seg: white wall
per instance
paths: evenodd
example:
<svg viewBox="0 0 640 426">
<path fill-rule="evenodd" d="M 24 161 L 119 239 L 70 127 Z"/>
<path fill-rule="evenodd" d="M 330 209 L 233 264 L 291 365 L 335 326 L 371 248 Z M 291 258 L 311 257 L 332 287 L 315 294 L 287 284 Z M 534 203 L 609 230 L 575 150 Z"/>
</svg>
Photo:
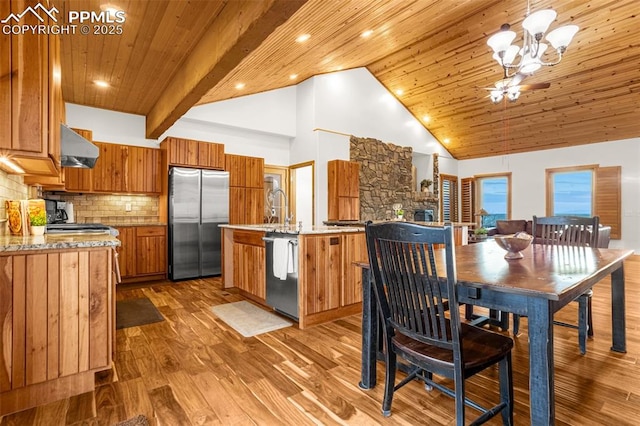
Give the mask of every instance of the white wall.
<svg viewBox="0 0 640 426">
<path fill-rule="evenodd" d="M 65 103 L 67 124 L 71 127 L 83 129 L 92 130 L 94 141 L 149 147 L 158 147 L 158 141 L 153 139 L 148 139 L 145 137 L 146 123 L 144 116 L 137 115 L 90 107 L 69 103 Z"/>
<path fill-rule="evenodd" d="M 640 138 L 540 151 L 527 153 L 458 161 L 458 177 L 463 178 L 478 174 L 508 172 L 512 172 L 512 218 L 530 219 L 534 215 L 545 215 L 545 169 L 550 168 L 597 164 L 601 166 L 622 166 L 622 240 L 611 240 L 610 247 L 616 248 L 625 247 L 640 252 Z"/>
</svg>

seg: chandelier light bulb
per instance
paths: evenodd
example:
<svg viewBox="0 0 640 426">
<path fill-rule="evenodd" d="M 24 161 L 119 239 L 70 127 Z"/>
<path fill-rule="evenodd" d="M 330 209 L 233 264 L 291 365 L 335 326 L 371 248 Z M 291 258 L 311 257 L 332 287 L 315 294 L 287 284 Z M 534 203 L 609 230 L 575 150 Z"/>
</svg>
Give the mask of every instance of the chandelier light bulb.
<svg viewBox="0 0 640 426">
<path fill-rule="evenodd" d="M 496 104 L 500 102 L 503 98 L 503 94 L 501 90 L 492 90 L 490 94 L 490 98 L 493 103 Z"/>
<path fill-rule="evenodd" d="M 507 50 L 515 38 L 516 37 L 516 33 L 512 31 L 500 31 L 488 39 L 487 44 L 493 49 L 496 54 L 498 54 Z"/>
<path fill-rule="evenodd" d="M 557 14 L 554 10 L 550 9 L 545 9 L 533 13 L 526 17 L 522 24 L 523 28 L 530 34 L 535 36 L 537 40 L 541 40 L 542 36 L 547 30 L 552 22 L 556 19 Z"/>
<path fill-rule="evenodd" d="M 546 40 L 557 50 L 561 50 L 561 53 L 565 53 L 564 52 L 579 29 L 578 25 L 567 25 L 558 28 L 552 31 L 546 36 Z"/>
</svg>

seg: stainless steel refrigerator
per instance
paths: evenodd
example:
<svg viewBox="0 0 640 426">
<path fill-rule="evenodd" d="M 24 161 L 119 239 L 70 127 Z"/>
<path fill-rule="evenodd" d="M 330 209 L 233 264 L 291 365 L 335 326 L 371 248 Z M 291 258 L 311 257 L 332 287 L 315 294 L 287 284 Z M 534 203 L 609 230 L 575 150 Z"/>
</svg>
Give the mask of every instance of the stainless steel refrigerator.
<svg viewBox="0 0 640 426">
<path fill-rule="evenodd" d="M 222 230 L 219 225 L 228 223 L 229 199 L 229 176 L 228 172 L 173 167 L 169 170 L 169 279 L 178 280 L 221 274 L 221 252 Z"/>
</svg>

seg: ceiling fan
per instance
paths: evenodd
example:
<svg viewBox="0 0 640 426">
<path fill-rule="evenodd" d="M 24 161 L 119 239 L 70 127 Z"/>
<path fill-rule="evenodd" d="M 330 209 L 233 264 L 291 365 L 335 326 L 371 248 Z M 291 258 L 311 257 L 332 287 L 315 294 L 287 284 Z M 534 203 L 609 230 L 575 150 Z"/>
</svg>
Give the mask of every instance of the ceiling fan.
<svg viewBox="0 0 640 426">
<path fill-rule="evenodd" d="M 523 80 L 525 76 L 519 73 L 510 78 L 500 80 L 495 83 L 494 87 L 482 88 L 490 91 L 489 97 L 494 104 L 501 102 L 503 98 L 507 98 L 510 102 L 514 102 L 520 97 L 520 92 L 541 89 L 545 89 L 550 87 L 550 83 L 547 82 L 543 83 L 519 84 Z"/>
</svg>

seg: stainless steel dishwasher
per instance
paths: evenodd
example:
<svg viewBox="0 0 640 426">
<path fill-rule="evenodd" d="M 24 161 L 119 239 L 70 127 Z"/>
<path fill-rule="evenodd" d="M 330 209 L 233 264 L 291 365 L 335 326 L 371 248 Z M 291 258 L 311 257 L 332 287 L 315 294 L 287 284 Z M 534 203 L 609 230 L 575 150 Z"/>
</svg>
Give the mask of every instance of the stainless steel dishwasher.
<svg viewBox="0 0 640 426">
<path fill-rule="evenodd" d="M 298 305 L 298 270 L 297 266 L 298 258 L 298 238 L 297 234 L 271 232 L 266 234 L 264 238 L 266 249 L 266 303 L 276 311 L 298 321 L 299 316 Z M 288 257 L 293 256 L 291 263 L 295 266 L 287 270 L 285 279 L 276 276 L 274 269 L 274 248 L 277 239 L 286 239 L 287 251 Z M 281 258 L 276 261 L 283 261 Z"/>
</svg>

